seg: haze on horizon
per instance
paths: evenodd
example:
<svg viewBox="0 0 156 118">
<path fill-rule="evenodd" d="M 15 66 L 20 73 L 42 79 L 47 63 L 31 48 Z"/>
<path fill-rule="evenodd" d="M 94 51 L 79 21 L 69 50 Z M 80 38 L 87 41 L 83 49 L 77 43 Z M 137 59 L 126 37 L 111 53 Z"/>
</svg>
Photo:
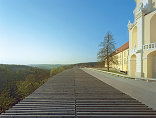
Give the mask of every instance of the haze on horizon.
<svg viewBox="0 0 156 118">
<path fill-rule="evenodd" d="M 0 0 L 0 63 L 3 64 L 69 64 L 87 62 L 93 62 L 97 61 L 98 46 L 103 39 L 106 32 L 110 31 L 113 33 L 116 43 L 116 47 L 120 47 L 120 46 L 128 41 L 128 33 L 127 26 L 129 18 L 134 16 L 132 12 L 135 7 L 135 2 L 132 0 L 67 0 Z M 130 19 L 132 23 L 134 19 Z"/>
</svg>

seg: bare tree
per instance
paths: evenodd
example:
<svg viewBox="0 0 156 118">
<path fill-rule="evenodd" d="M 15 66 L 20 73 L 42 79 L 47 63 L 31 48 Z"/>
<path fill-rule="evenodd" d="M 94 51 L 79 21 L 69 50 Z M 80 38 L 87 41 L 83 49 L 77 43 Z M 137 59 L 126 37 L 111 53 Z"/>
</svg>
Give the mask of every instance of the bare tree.
<svg viewBox="0 0 156 118">
<path fill-rule="evenodd" d="M 97 55 L 98 57 L 98 61 L 103 62 L 105 62 L 107 65 L 107 69 L 109 72 L 110 64 L 114 64 L 112 63 L 116 64 L 117 62 L 114 55 L 116 48 L 115 47 L 115 43 L 113 37 L 113 35 L 109 32 L 107 33 L 106 34 L 104 38 L 104 41 L 100 43 L 99 47 L 100 46 L 101 47 Z"/>
</svg>

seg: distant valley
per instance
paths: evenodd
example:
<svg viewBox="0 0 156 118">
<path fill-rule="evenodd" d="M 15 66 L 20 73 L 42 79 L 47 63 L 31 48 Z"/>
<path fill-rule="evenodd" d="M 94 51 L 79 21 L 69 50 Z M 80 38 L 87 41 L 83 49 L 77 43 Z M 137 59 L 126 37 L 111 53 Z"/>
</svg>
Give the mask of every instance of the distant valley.
<svg viewBox="0 0 156 118">
<path fill-rule="evenodd" d="M 58 68 L 62 66 L 66 66 L 70 67 L 68 66 L 72 67 L 76 66 L 81 67 L 94 67 L 99 64 L 97 63 L 99 62 L 87 62 L 85 63 L 70 64 L 31 64 L 27 66 L 36 67 L 41 69 L 45 69 L 49 70 L 53 68 Z"/>
<path fill-rule="evenodd" d="M 27 66 L 36 67 L 41 69 L 45 69 L 49 70 L 53 68 L 57 68 L 65 65 L 63 64 L 31 64 Z"/>
</svg>

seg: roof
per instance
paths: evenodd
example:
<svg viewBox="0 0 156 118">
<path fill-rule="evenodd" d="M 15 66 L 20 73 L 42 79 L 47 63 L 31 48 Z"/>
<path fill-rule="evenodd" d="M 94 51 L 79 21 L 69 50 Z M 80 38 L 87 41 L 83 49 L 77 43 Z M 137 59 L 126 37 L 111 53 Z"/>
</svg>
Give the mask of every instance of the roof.
<svg viewBox="0 0 156 118">
<path fill-rule="evenodd" d="M 129 48 L 129 41 L 127 42 L 121 46 L 121 47 L 116 50 L 116 53 L 119 53 Z"/>
<path fill-rule="evenodd" d="M 129 48 L 129 41 L 124 44 L 114 52 L 113 53 L 112 55 L 115 55 Z"/>
</svg>

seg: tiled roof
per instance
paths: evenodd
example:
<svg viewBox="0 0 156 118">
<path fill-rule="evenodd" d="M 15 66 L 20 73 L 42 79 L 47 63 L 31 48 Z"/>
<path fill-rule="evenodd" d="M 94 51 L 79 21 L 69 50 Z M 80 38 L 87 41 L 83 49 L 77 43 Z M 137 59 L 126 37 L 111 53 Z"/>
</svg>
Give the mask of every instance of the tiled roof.
<svg viewBox="0 0 156 118">
<path fill-rule="evenodd" d="M 116 50 L 116 54 L 121 52 L 129 48 L 129 41 L 127 42 L 121 46 L 121 47 Z"/>
<path fill-rule="evenodd" d="M 112 53 L 112 55 L 115 55 L 129 48 L 129 41 L 124 44 L 122 46 Z"/>
</svg>

